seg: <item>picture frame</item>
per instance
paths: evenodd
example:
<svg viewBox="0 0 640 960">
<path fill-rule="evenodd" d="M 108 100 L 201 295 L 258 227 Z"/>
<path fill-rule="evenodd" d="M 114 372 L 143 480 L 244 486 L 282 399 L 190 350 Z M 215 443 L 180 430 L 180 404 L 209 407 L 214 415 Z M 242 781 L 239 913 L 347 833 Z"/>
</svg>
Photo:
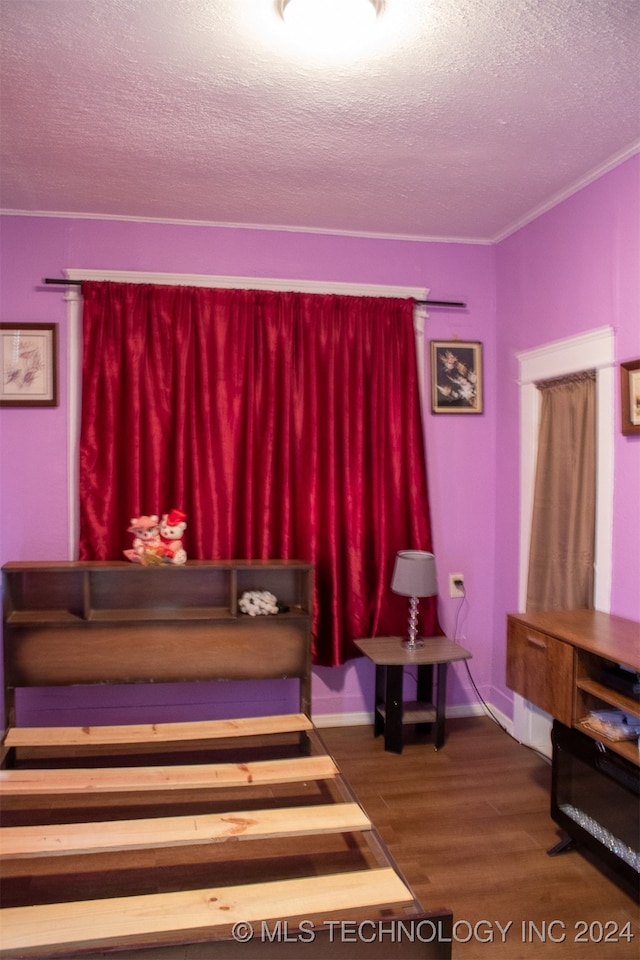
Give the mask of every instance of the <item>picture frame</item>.
<svg viewBox="0 0 640 960">
<path fill-rule="evenodd" d="M 49 323 L 0 323 L 0 361 L 2 365 L 2 378 L 0 384 L 0 406 L 27 407 L 58 406 L 58 360 L 57 325 Z"/>
<path fill-rule="evenodd" d="M 483 410 L 483 359 L 482 342 L 454 340 L 449 341 L 433 340 L 430 344 L 431 408 L 433 414 L 481 414 Z"/>
<path fill-rule="evenodd" d="M 633 435 L 640 434 L 640 359 L 620 364 L 621 412 L 621 432 L 625 435 Z"/>
</svg>

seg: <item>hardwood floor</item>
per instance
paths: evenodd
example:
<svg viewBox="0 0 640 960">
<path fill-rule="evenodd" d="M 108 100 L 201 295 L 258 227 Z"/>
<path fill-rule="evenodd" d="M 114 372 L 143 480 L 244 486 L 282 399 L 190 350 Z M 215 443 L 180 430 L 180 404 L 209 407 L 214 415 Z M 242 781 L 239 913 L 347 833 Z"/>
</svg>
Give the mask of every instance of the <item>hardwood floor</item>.
<svg viewBox="0 0 640 960">
<path fill-rule="evenodd" d="M 403 755 L 385 752 L 382 738 L 374 738 L 371 726 L 322 729 L 320 735 L 425 910 L 451 909 L 454 921 L 453 960 L 623 960 L 640 957 L 640 917 L 636 901 L 584 855 L 574 850 L 551 858 L 545 852 L 558 841 L 559 831 L 549 815 L 550 764 L 511 738 L 487 717 L 448 721 L 446 745 L 437 753 L 428 738 L 416 739 L 408 730 Z M 28 902 L 49 902 L 62 879 L 72 896 L 107 896 L 111 882 L 120 894 L 151 892 L 187 875 L 192 886 L 207 886 L 213 873 L 221 883 L 264 879 L 276 847 L 265 841 L 264 860 L 254 863 L 255 877 L 248 875 L 240 843 L 224 849 L 214 843 L 203 848 L 199 863 L 178 851 L 140 852 L 134 863 L 119 864 L 118 854 L 111 854 L 110 873 L 92 873 L 91 865 L 80 868 L 73 856 L 43 863 L 35 873 L 28 861 L 16 861 L 10 878 L 5 874 L 2 897 L 10 904 L 19 903 L 24 889 Z M 209 960 L 206 943 L 177 949 L 94 953 L 95 958 L 163 960 Z M 301 874 L 297 860 L 305 860 L 305 871 L 314 855 L 322 873 L 324 840 L 320 837 L 315 848 L 297 848 L 289 866 L 293 877 Z M 16 809 L 4 809 L 2 818 L 17 823 L 30 822 L 29 804 L 20 803 Z M 344 869 L 353 869 L 354 848 L 347 846 L 337 852 L 327 839 L 332 858 L 344 857 Z M 315 785 L 305 783 L 302 791 L 296 786 L 296 803 L 317 802 Z M 209 803 L 204 797 L 184 812 L 207 812 Z M 254 801 L 268 806 L 272 787 Z M 81 820 L 94 801 L 85 797 Z M 296 960 L 305 960 L 302 944 Z M 396 954 L 390 943 L 389 960 Z"/>
<path fill-rule="evenodd" d="M 320 733 L 424 908 L 449 907 L 454 917 L 453 957 L 457 960 L 530 960 L 636 958 L 640 955 L 640 914 L 635 900 L 580 852 L 570 851 L 551 858 L 546 852 L 559 838 L 559 830 L 549 816 L 550 764 L 531 750 L 517 743 L 487 717 L 448 721 L 446 745 L 437 753 L 427 740 L 411 740 L 400 755 L 385 752 L 382 738 L 373 738 L 371 727 L 330 728 Z"/>
</svg>

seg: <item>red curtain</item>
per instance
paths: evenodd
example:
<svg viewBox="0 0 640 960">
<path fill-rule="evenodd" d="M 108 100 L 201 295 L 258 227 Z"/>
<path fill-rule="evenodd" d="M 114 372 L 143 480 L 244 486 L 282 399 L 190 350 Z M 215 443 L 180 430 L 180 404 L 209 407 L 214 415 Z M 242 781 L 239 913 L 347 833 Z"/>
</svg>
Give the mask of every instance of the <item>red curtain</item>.
<svg viewBox="0 0 640 960">
<path fill-rule="evenodd" d="M 413 328 L 413 303 L 409 300 L 87 282 L 83 287 L 83 384 L 80 453 L 80 559 L 120 559 L 133 540 L 127 529 L 131 517 L 180 509 L 187 513 L 185 544 L 189 559 L 294 558 L 315 563 L 314 662 L 334 666 L 355 655 L 352 639 L 405 632 L 408 601 L 389 591 L 395 552 L 403 548 L 432 549 Z M 422 630 L 428 635 L 438 631 L 436 599 L 421 602 Z"/>
</svg>

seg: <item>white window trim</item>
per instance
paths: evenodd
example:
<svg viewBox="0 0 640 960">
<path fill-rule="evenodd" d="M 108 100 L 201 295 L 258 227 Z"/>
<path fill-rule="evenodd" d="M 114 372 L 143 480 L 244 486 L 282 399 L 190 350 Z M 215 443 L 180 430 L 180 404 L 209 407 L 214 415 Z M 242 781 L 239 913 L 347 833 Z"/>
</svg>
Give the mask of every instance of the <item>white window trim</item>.
<svg viewBox="0 0 640 960">
<path fill-rule="evenodd" d="M 276 291 L 288 291 L 306 293 L 412 298 L 426 300 L 429 289 L 417 287 L 292 279 L 248 277 L 126 271 L 74 269 L 68 269 L 64 271 L 66 279 L 77 281 L 106 281 L 126 283 L 197 286 L 212 288 L 237 289 L 254 289 Z"/>
<path fill-rule="evenodd" d="M 426 301 L 429 292 L 428 288 L 337 282 L 248 277 L 105 270 L 91 270 L 70 268 L 63 271 L 66 279 L 74 281 L 105 281 L 127 283 L 194 286 L 229 289 L 254 289 L 303 293 L 402 298 Z M 81 311 L 82 299 L 80 287 L 69 287 L 66 297 L 68 304 L 69 333 L 68 358 L 69 380 L 68 510 L 69 514 L 69 530 L 68 553 L 70 559 L 77 559 L 79 527 L 79 508 L 77 494 L 81 388 L 80 350 L 81 338 Z M 428 315 L 425 307 L 420 304 L 414 308 L 414 330 L 416 341 L 416 358 L 421 402 L 424 410 L 424 320 Z"/>
</svg>

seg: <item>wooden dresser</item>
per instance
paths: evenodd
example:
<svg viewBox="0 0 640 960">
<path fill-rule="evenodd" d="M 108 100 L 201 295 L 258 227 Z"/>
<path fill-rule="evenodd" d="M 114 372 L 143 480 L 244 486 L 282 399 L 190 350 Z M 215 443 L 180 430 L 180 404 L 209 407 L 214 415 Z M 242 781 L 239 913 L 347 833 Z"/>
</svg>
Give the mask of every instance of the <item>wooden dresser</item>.
<svg viewBox="0 0 640 960">
<path fill-rule="evenodd" d="M 640 717 L 640 702 L 607 685 L 606 673 L 609 666 L 620 664 L 634 671 L 640 671 L 640 623 L 593 610 L 572 610 L 508 615 L 507 684 L 511 689 L 539 707 L 566 726 L 579 728 L 585 733 L 584 721 L 590 710 L 612 708 L 621 709 L 633 716 Z M 607 746 L 638 765 L 638 750 L 636 741 L 608 741 Z"/>
</svg>

